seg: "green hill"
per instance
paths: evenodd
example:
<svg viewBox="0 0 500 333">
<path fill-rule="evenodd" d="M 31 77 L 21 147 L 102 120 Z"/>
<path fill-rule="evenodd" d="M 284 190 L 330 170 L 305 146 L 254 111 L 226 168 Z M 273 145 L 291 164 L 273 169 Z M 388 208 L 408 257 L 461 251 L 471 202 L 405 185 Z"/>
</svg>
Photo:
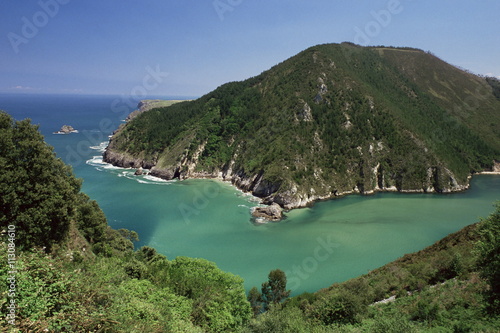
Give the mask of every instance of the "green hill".
<svg viewBox="0 0 500 333">
<path fill-rule="evenodd" d="M 151 168 L 152 174 L 165 178 L 213 177 L 232 181 L 236 186 L 264 199 L 268 203 L 275 202 L 286 208 L 300 207 L 318 199 L 329 198 L 353 192 L 369 193 L 380 190 L 434 192 L 462 191 L 468 187 L 468 176 L 472 173 L 491 169 L 500 156 L 500 100 L 495 95 L 498 91 L 498 80 L 478 77 L 454 67 L 423 51 L 409 48 L 364 47 L 345 43 L 321 45 L 310 48 L 258 75 L 245 81 L 227 83 L 199 99 L 145 112 L 130 122 L 114 135 L 104 156 L 106 161 L 119 166 Z"/>
</svg>

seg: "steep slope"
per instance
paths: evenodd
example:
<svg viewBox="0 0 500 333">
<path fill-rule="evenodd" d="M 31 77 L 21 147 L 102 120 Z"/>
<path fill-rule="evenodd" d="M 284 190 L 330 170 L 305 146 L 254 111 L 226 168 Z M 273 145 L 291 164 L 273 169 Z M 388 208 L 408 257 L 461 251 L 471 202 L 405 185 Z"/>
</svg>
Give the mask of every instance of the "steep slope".
<svg viewBox="0 0 500 333">
<path fill-rule="evenodd" d="M 117 132 L 105 153 L 105 160 L 118 166 L 151 168 L 152 174 L 165 178 L 211 177 L 230 180 L 238 187 L 264 199 L 268 203 L 275 202 L 286 208 L 301 207 L 315 200 L 356 192 L 367 193 L 380 190 L 431 192 L 461 191 L 468 187 L 468 177 L 472 173 L 492 168 L 496 160 L 500 160 L 500 100 L 494 96 L 494 84 L 447 64 L 430 54 L 414 49 L 360 47 L 345 43 L 321 45 L 310 48 L 257 76 L 241 82 L 228 83 L 197 100 L 151 110 L 140 115 Z"/>
</svg>

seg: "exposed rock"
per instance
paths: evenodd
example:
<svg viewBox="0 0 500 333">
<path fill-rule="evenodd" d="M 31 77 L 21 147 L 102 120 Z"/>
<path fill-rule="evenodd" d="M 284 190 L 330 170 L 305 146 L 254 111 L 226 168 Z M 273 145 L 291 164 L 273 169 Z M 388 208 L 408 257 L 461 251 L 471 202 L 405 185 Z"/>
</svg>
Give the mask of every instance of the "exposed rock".
<svg viewBox="0 0 500 333">
<path fill-rule="evenodd" d="M 124 153 L 118 153 L 114 151 L 107 148 L 103 155 L 103 161 L 111 164 L 115 166 L 126 168 L 135 168 L 137 169 L 141 167 L 145 169 L 151 169 L 155 165 L 154 161 L 146 161 L 142 159 L 138 158 L 134 158 Z"/>
<path fill-rule="evenodd" d="M 313 121 L 312 111 L 310 106 L 306 103 L 305 103 L 301 111 L 297 114 L 298 118 L 302 121 L 309 122 Z"/>
<path fill-rule="evenodd" d="M 283 216 L 282 213 L 282 209 L 279 204 L 273 203 L 272 205 L 265 207 L 253 207 L 251 211 L 252 215 L 255 217 L 260 218 L 264 218 L 265 220 L 272 221 L 277 221 L 281 220 Z"/>
<path fill-rule="evenodd" d="M 136 176 L 143 175 L 144 173 L 144 172 L 142 168 L 143 167 L 139 167 L 135 172 L 134 175 L 138 175 Z"/>
<path fill-rule="evenodd" d="M 492 173 L 493 172 L 500 172 L 500 161 L 498 161 L 494 160 L 493 163 Z"/>
<path fill-rule="evenodd" d="M 63 134 L 78 133 L 78 130 L 74 129 L 72 126 L 68 125 L 63 125 L 59 131 L 53 133 L 56 134 Z"/>
<path fill-rule="evenodd" d="M 159 169 L 155 167 L 154 166 L 151 170 L 150 175 L 156 177 L 161 178 L 167 180 L 171 180 L 175 178 L 178 170 L 173 170 Z"/>
</svg>

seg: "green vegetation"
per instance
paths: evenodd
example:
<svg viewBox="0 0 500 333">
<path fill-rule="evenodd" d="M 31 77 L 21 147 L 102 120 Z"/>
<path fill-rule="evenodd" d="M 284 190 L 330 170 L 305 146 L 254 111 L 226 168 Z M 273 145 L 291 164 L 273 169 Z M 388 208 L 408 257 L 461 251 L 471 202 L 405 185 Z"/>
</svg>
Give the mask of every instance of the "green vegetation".
<svg viewBox="0 0 500 333">
<path fill-rule="evenodd" d="M 483 221 L 479 231 L 481 238 L 477 245 L 478 255 L 479 259 L 477 264 L 482 276 L 490 284 L 490 293 L 489 298 L 490 306 L 489 308 L 493 313 L 500 314 L 500 203 L 498 203 L 496 212 L 487 219 Z"/>
<path fill-rule="evenodd" d="M 493 90 L 493 93 L 497 99 L 500 99 L 500 80 L 496 78 L 492 77 L 486 77 L 486 80 Z"/>
<path fill-rule="evenodd" d="M 55 159 L 52 149 L 45 144 L 42 136 L 27 120 L 13 123 L 9 115 L 2 112 L 0 116 L 0 177 L 0 200 L 2 209 L 0 215 L 0 223 L 3 227 L 8 223 L 18 225 L 18 247 L 27 248 L 32 244 L 49 247 L 54 243 L 62 240 L 68 232 L 72 218 L 79 209 L 87 204 L 87 198 L 78 194 L 80 183 L 71 173 L 71 169 L 60 160 Z M 75 200 L 82 204 L 79 208 L 74 205 Z"/>
<path fill-rule="evenodd" d="M 275 269 L 269 273 L 268 281 L 262 283 L 261 294 L 255 286 L 250 290 L 247 298 L 252 308 L 255 317 L 263 311 L 267 311 L 274 305 L 280 304 L 290 295 L 291 291 L 286 289 L 287 279 L 285 273 L 279 269 Z"/>
<path fill-rule="evenodd" d="M 360 47 L 346 43 L 340 45 L 331 44 L 312 47 L 257 76 L 244 81 L 227 83 L 199 99 L 145 112 L 128 124 L 113 138 L 109 149 L 146 161 L 157 169 L 169 170 L 172 176 L 189 177 L 201 172 L 217 175 L 220 171 L 228 177 L 250 178 L 255 175 L 262 175 L 261 187 L 249 188 L 256 195 L 292 208 L 297 199 L 330 196 L 357 188 L 362 192 L 395 186 L 399 190 L 439 191 L 460 190 L 471 173 L 491 168 L 495 159 L 500 160 L 500 100 L 496 98 L 499 81 L 478 77 L 458 69 L 423 51 L 408 48 Z"/>
</svg>

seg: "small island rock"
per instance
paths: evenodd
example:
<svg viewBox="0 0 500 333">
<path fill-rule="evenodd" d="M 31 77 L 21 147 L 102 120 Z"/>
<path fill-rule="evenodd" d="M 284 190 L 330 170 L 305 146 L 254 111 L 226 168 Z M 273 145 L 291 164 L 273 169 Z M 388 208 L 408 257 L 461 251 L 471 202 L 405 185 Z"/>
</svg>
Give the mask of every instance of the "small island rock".
<svg viewBox="0 0 500 333">
<path fill-rule="evenodd" d="M 78 130 L 75 130 L 72 126 L 68 125 L 63 125 L 59 131 L 53 133 L 56 134 L 63 134 L 78 133 Z"/>
</svg>

